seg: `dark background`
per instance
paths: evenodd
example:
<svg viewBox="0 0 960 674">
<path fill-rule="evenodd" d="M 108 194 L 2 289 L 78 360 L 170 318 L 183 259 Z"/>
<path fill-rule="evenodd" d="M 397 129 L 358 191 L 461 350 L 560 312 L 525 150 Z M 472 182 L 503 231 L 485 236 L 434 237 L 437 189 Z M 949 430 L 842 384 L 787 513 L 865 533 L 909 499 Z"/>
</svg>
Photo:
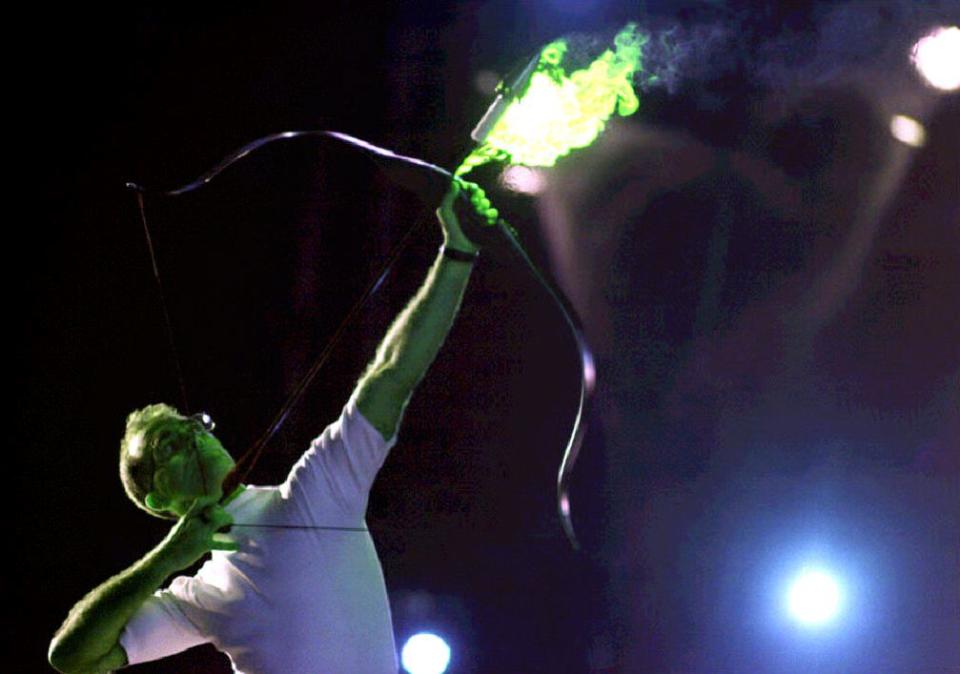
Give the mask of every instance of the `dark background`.
<svg viewBox="0 0 960 674">
<path fill-rule="evenodd" d="M 10 578 L 19 610 L 13 671 L 43 671 L 48 640 L 75 600 L 159 542 L 167 527 L 128 504 L 116 475 L 118 441 L 130 409 L 180 397 L 135 200 L 125 181 L 167 188 L 190 180 L 247 141 L 283 129 L 330 127 L 452 168 L 469 146 L 468 133 L 492 98 L 475 83 L 480 70 L 502 75 L 558 34 L 618 28 L 627 17 L 674 36 L 674 50 L 651 54 L 663 84 L 643 92 L 641 111 L 587 151 L 560 163 L 547 192 L 535 201 L 488 186 L 538 259 L 555 270 L 582 314 L 598 358 L 599 394 L 574 485 L 573 514 L 586 551 L 571 552 L 554 514 L 555 475 L 575 410 L 578 374 L 570 337 L 546 297 L 509 255 L 491 251 L 479 265 L 448 344 L 410 405 L 400 438 L 373 491 L 369 516 L 391 593 L 398 643 L 420 626 L 442 628 L 454 644 L 453 672 L 960 672 L 960 445 L 960 319 L 960 116 L 957 95 L 935 94 L 920 84 L 903 55 L 925 28 L 960 17 L 956 3 L 834 3 L 650 2 L 640 6 L 598 1 L 572 7 L 524 2 L 150 5 L 64 11 L 25 22 L 33 39 L 16 80 L 25 119 L 9 132 L 22 166 L 14 189 L 27 206 L 13 221 L 12 316 L 17 327 L 17 497 L 10 505 L 20 574 Z M 274 442 L 251 482 L 276 483 L 314 435 L 336 416 L 383 331 L 420 282 L 440 240 L 431 211 L 347 151 L 307 139 L 266 148 L 194 196 L 145 201 L 192 408 L 211 412 L 226 446 L 239 454 L 261 431 L 409 224 L 424 217 L 427 225 Z M 807 634 L 786 624 L 779 598 L 792 570 L 814 558 L 835 568 L 847 582 L 849 602 L 835 628 Z M 135 671 L 229 671 L 226 659 L 207 647 Z M 889 138 L 887 117 L 898 111 L 924 119 L 927 147 L 909 151 Z"/>
</svg>

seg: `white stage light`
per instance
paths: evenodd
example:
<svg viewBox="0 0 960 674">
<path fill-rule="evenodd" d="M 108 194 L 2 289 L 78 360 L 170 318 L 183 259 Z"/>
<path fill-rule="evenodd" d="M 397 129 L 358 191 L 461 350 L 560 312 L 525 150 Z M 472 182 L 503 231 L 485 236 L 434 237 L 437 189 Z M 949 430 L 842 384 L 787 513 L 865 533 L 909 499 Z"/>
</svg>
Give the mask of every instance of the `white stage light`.
<svg viewBox="0 0 960 674">
<path fill-rule="evenodd" d="M 919 148 L 925 144 L 926 136 L 924 127 L 916 120 L 910 117 L 903 115 L 896 115 L 891 118 L 890 127 L 891 133 L 896 139 L 905 144 L 910 146 Z"/>
<path fill-rule="evenodd" d="M 946 91 L 952 91 L 960 88 L 960 29 L 956 26 L 938 28 L 919 40 L 912 49 L 911 57 L 917 69 L 931 86 Z"/>
<path fill-rule="evenodd" d="M 531 195 L 536 195 L 542 193 L 545 189 L 547 185 L 546 177 L 542 172 L 535 169 L 524 166 L 517 165 L 505 168 L 501 174 L 501 180 L 503 185 L 508 189 L 515 192 Z"/>
<path fill-rule="evenodd" d="M 401 664 L 408 674 L 442 674 L 446 671 L 450 661 L 451 650 L 447 643 L 440 637 L 428 632 L 423 632 L 414 635 L 407 640 L 401 652 Z"/>
<path fill-rule="evenodd" d="M 828 573 L 818 568 L 804 568 L 793 581 L 789 589 L 787 597 L 787 604 L 791 615 L 799 622 L 808 626 L 822 625 L 831 621 L 839 612 L 841 601 L 841 591 L 838 582 Z"/>
</svg>

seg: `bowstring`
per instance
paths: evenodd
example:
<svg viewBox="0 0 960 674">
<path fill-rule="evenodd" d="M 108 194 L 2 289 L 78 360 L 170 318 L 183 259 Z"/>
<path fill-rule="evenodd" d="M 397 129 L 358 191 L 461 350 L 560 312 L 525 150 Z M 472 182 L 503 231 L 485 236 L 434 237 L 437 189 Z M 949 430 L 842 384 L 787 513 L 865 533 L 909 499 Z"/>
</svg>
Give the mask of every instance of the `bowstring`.
<svg viewBox="0 0 960 674">
<path fill-rule="evenodd" d="M 161 306 L 167 340 L 177 379 L 181 398 L 183 413 L 189 415 L 189 403 L 185 381 L 182 370 L 178 351 L 175 341 L 172 323 L 160 274 L 152 238 L 146 217 L 144 200 L 142 190 L 135 188 L 139 212 L 143 228 L 154 277 Z"/>
<path fill-rule="evenodd" d="M 264 528 L 294 530 L 316 530 L 333 531 L 356 532 L 371 533 L 369 528 L 361 527 L 350 527 L 330 526 L 308 525 L 278 524 L 231 523 L 228 527 L 251 528 Z"/>
<path fill-rule="evenodd" d="M 289 415 L 312 383 L 347 329 L 354 321 L 371 297 L 378 291 L 395 264 L 412 240 L 413 234 L 422 226 L 423 218 L 419 218 L 405 233 L 400 240 L 389 253 L 386 261 L 372 281 L 352 307 L 304 376 L 298 382 L 267 428 L 256 442 L 239 459 L 232 475 L 228 477 L 224 487 L 224 493 L 228 494 L 250 474 L 271 439 L 285 422 Z"/>
</svg>

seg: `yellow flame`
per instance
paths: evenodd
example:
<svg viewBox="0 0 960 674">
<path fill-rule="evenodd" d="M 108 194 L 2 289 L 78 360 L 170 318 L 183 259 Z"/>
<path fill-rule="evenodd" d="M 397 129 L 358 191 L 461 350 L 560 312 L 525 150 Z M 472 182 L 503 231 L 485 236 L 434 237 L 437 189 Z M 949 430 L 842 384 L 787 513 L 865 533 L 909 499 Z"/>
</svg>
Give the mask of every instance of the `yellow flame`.
<svg viewBox="0 0 960 674">
<path fill-rule="evenodd" d="M 641 53 L 646 37 L 638 33 L 636 24 L 629 24 L 614 38 L 614 49 L 607 49 L 587 67 L 567 75 L 561 66 L 568 45 L 562 39 L 549 44 L 541 52 L 540 61 L 523 96 L 512 103 L 497 122 L 483 143 L 463 163 L 456 173 L 462 176 L 475 167 L 492 160 L 503 160 L 527 166 L 553 166 L 558 159 L 575 149 L 587 146 L 597 138 L 614 112 L 622 116 L 633 114 L 639 108 L 639 101 L 632 85 L 633 76 L 641 67 Z"/>
</svg>

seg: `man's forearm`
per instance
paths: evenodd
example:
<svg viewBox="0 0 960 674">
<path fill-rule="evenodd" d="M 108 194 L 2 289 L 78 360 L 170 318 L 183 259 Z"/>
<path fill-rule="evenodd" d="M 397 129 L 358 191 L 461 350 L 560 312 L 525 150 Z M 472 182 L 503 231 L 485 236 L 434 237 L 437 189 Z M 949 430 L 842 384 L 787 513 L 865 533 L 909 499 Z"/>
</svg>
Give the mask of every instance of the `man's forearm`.
<svg viewBox="0 0 960 674">
<path fill-rule="evenodd" d="M 423 284 L 404 310 L 394 321 L 379 348 L 372 369 L 388 367 L 398 379 L 412 390 L 422 378 L 444 342 L 459 308 L 472 268 L 472 263 L 453 261 L 439 253 Z"/>
<path fill-rule="evenodd" d="M 410 395 L 429 367 L 444 342 L 456 315 L 472 270 L 472 263 L 448 259 L 441 254 L 436 259 L 420 289 L 393 323 L 382 341 L 372 362 L 358 385 L 357 401 L 361 411 L 386 439 L 394 434 L 404 407 Z"/>
<path fill-rule="evenodd" d="M 64 672 L 106 672 L 126 665 L 126 656 L 119 644 L 119 637 L 126 624 L 143 603 L 175 570 L 159 546 L 126 570 L 97 587 L 73 607 L 51 643 L 48 657 L 53 667 Z"/>
</svg>

